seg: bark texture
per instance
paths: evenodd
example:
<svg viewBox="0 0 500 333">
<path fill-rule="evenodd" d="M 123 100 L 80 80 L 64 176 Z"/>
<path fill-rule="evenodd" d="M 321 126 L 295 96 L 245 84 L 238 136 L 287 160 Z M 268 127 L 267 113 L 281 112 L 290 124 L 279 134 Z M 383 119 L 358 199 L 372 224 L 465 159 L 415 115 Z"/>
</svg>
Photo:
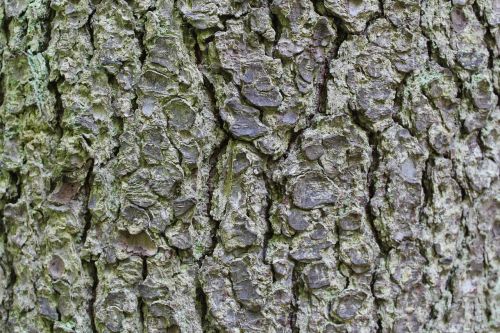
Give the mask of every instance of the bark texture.
<svg viewBox="0 0 500 333">
<path fill-rule="evenodd" d="M 494 332 L 500 329 L 499 239 L 500 235 L 499 128 L 500 4 L 497 0 L 3 0 L 0 5 L 1 82 L 0 87 L 0 332 Z"/>
</svg>

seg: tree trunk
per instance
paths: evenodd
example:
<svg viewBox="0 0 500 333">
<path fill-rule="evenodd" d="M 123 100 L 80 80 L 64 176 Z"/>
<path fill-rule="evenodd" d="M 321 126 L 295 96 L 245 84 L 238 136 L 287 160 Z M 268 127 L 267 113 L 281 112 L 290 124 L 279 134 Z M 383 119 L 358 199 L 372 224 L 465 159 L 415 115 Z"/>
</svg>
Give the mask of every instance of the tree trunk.
<svg viewBox="0 0 500 333">
<path fill-rule="evenodd" d="M 497 0 L 323 0 L 5 0 L 1 6 L 0 218 L 0 332 L 493 332 L 500 329 L 499 239 L 500 235 L 499 129 L 500 13 Z"/>
</svg>

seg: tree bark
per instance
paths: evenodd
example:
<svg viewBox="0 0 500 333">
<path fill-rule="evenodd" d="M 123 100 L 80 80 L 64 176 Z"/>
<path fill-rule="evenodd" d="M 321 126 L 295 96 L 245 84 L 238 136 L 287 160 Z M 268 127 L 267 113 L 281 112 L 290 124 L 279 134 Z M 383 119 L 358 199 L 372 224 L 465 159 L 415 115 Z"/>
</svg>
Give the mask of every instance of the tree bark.
<svg viewBox="0 0 500 333">
<path fill-rule="evenodd" d="M 500 13 L 497 0 L 269 0 L 6 0 L 1 3 L 0 190 L 0 332 L 493 332 L 500 329 L 499 237 L 500 233 L 499 133 Z"/>
</svg>

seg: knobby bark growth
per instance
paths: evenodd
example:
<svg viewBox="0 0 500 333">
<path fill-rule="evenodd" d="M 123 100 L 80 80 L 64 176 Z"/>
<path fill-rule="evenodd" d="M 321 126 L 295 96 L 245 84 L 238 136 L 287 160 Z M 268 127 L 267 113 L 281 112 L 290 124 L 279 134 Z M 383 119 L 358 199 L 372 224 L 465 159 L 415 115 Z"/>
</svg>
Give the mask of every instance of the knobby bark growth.
<svg viewBox="0 0 500 333">
<path fill-rule="evenodd" d="M 0 332 L 492 332 L 500 329 L 498 248 L 500 232 L 499 134 L 500 10 L 495 0 L 112 0 L 4 0 L 0 5 L 1 76 L 0 83 Z"/>
</svg>

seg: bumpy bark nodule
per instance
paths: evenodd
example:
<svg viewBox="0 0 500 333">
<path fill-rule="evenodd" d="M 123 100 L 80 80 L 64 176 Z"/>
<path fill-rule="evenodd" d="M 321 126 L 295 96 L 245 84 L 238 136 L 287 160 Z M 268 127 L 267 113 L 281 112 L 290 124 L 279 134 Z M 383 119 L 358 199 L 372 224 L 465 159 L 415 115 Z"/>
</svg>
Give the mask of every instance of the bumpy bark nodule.
<svg viewBox="0 0 500 333">
<path fill-rule="evenodd" d="M 500 329 L 499 239 L 500 235 L 499 131 L 500 8 L 497 0 L 128 0 L 6 0 L 1 2 L 0 169 L 0 332 L 492 332 Z"/>
</svg>

